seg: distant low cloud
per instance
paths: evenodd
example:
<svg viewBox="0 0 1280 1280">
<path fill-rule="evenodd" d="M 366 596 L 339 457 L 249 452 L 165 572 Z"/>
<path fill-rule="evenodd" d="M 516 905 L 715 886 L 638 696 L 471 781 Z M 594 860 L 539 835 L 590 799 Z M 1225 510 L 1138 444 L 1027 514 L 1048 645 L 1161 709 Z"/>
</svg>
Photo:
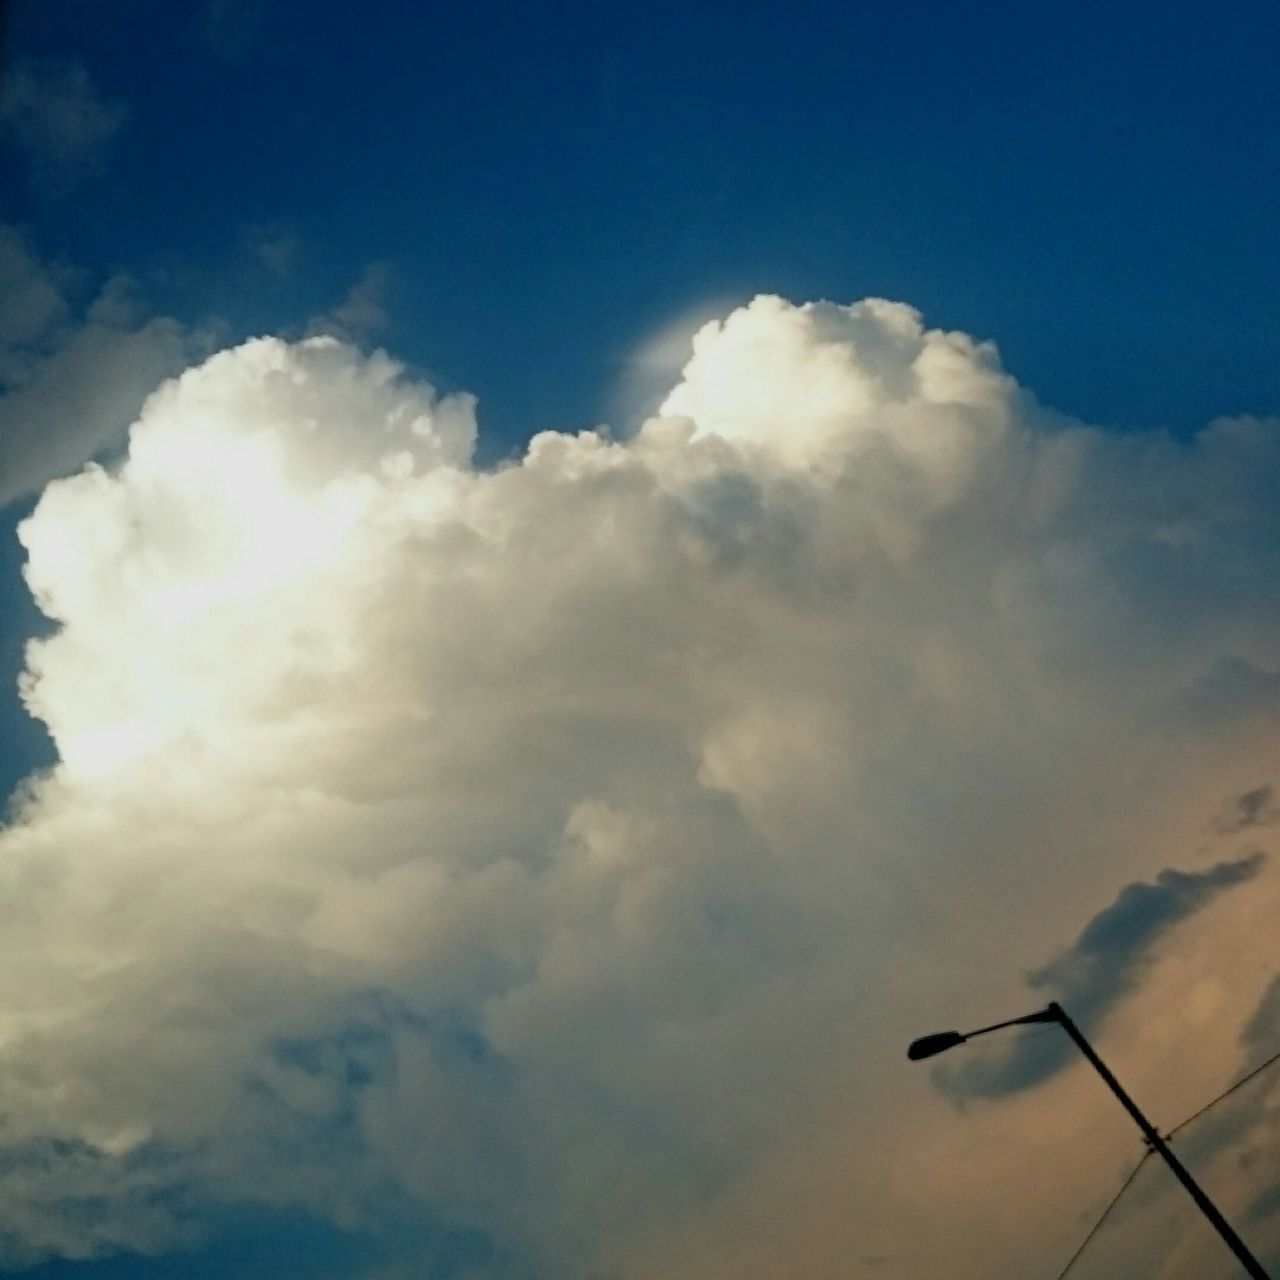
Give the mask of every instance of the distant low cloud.
<svg viewBox="0 0 1280 1280">
<path fill-rule="evenodd" d="M 128 120 L 129 108 L 123 103 L 104 96 L 81 61 L 47 61 L 24 59 L 7 68 L 0 87 L 0 130 L 25 152 L 36 184 L 51 193 L 65 192 L 104 170 L 109 148 Z"/>
<path fill-rule="evenodd" d="M 476 1245 L 462 1274 L 526 1278 L 871 1277 L 898 1266 L 961 1280 L 992 1273 L 989 1249 L 960 1251 L 927 1221 L 948 1204 L 967 1231 L 990 1184 L 937 1136 L 952 1111 L 902 1053 L 939 1008 L 958 1014 L 1045 955 L 1046 939 L 1077 940 L 1031 979 L 1091 1026 L 1123 996 L 1143 1008 L 1180 927 L 1201 939 L 1173 976 L 1198 994 L 1163 1014 L 1168 1042 L 1204 1052 L 1206 1018 L 1234 1044 L 1260 993 L 1218 978 L 1236 948 L 1229 912 L 1275 917 L 1277 888 L 1255 855 L 1181 872 L 1223 796 L 1245 794 L 1280 744 L 1270 707 L 1232 693 L 1206 715 L 1206 678 L 1238 658 L 1260 673 L 1280 672 L 1280 424 L 1249 418 L 1213 423 L 1192 440 L 1099 431 L 1046 413 L 1003 367 L 995 347 L 884 299 L 798 305 L 766 295 L 700 327 L 658 411 L 631 433 L 539 431 L 520 457 L 480 467 L 476 399 L 441 391 L 341 336 L 377 323 L 377 289 L 367 282 L 310 338 L 259 337 L 190 364 L 141 401 L 119 461 L 48 483 L 21 531 L 29 587 L 51 626 L 29 645 L 22 694 L 58 745 L 58 766 L 25 785 L 0 836 L 0 1241 L 8 1259 L 178 1247 L 227 1206 L 308 1215 L 393 1240 L 407 1221 Z M 14 338 L 12 362 L 31 386 L 67 327 L 148 333 L 112 296 L 82 321 L 60 268 L 18 261 L 42 334 Z M 1044 1157 L 1008 1089 L 1040 1068 L 1017 1057 L 966 1086 L 1004 1126 L 1001 1149 Z M 1016 1187 L 1001 1274 L 1029 1273 L 1043 1248 L 1036 1194 Z M 80 448 L 105 430 L 96 402 L 74 420 Z"/>
<path fill-rule="evenodd" d="M 1206 872 L 1162 871 L 1153 883 L 1132 883 L 1087 924 L 1073 945 L 1049 964 L 1028 975 L 1028 986 L 1061 1003 L 1084 1032 L 1093 1032 L 1114 1006 L 1132 992 L 1154 959 L 1154 949 L 1176 925 L 1209 905 L 1223 891 L 1252 880 L 1262 868 L 1266 856 L 1259 851 L 1240 859 L 1220 863 Z M 939 1067 L 935 1078 L 953 1098 L 992 1097 L 1014 1092 L 1040 1083 L 1078 1055 L 1066 1036 L 1028 1036 L 1015 1040 L 1003 1053 L 972 1051 L 960 1067 Z"/>
</svg>

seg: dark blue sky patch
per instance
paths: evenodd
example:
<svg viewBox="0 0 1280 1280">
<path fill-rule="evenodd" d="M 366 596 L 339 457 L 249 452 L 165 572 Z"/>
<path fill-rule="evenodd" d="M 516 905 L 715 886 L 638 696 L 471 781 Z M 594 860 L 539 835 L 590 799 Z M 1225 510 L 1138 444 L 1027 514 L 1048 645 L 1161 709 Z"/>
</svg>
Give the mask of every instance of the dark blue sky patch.
<svg viewBox="0 0 1280 1280">
<path fill-rule="evenodd" d="M 19 782 L 34 770 L 52 765 L 56 759 L 54 747 L 42 724 L 27 714 L 19 701 L 16 676 L 23 663 L 23 653 L 28 639 L 47 632 L 52 626 L 36 607 L 21 574 L 24 553 L 12 531 L 13 526 L 27 514 L 33 504 L 28 499 L 0 510 L 0 596 L 0 797 L 8 797 Z"/>
<path fill-rule="evenodd" d="M 279 331 L 335 305 L 371 261 L 387 261 L 397 282 L 390 345 L 422 366 L 479 392 L 487 421 L 510 442 L 537 426 L 591 423 L 635 344 L 690 306 L 769 288 L 797 297 L 903 296 L 941 323 L 1000 338 L 1011 367 L 1048 402 L 1092 420 L 1190 428 L 1221 412 L 1261 411 L 1280 403 L 1280 374 L 1271 351 L 1279 248 L 1271 232 L 1280 198 L 1280 92 L 1269 59 L 1271 14 L 1244 5 L 1216 15 L 1212 41 L 1188 10 L 1034 6 L 979 15 L 936 2 L 904 9 L 811 2 L 781 18 L 772 6 L 655 5 L 640 11 L 565 2 L 544 11 L 510 3 L 439 10 L 388 0 L 372 23 L 360 11 L 333 10 L 322 23 L 294 3 L 263 3 L 230 62 L 195 7 L 134 0 L 124 17 L 112 6 L 77 5 L 74 24 L 47 5 L 14 6 L 11 57 L 83 59 L 101 93 L 131 109 L 90 205 L 15 190 L 9 217 L 36 225 L 77 262 L 122 264 L 142 276 L 161 311 L 226 318 L 234 332 Z M 296 246 L 285 273 L 245 248 L 243 228 L 282 227 Z"/>
<path fill-rule="evenodd" d="M 301 1212 L 271 1212 L 265 1209 L 206 1206 L 193 1234 L 199 1241 L 154 1255 L 124 1252 L 92 1259 L 48 1261 L 16 1272 L 28 1280 L 231 1280 L 362 1280 L 394 1259 L 398 1274 L 428 1280 L 452 1280 L 487 1265 L 495 1275 L 511 1273 L 498 1246 L 480 1231 L 440 1223 L 422 1206 L 407 1201 L 389 1188 L 386 1209 L 377 1231 L 345 1230 Z M 521 1275 L 532 1276 L 532 1268 L 527 1266 Z"/>
<path fill-rule="evenodd" d="M 183 1250 L 156 1257 L 126 1254 L 86 1261 L 52 1261 L 20 1273 L 28 1280 L 227 1280 L 231 1277 L 241 1280 L 342 1280 L 382 1261 L 382 1251 L 368 1239 L 304 1217 L 253 1215 L 223 1224 L 210 1242 L 195 1250 Z"/>
</svg>

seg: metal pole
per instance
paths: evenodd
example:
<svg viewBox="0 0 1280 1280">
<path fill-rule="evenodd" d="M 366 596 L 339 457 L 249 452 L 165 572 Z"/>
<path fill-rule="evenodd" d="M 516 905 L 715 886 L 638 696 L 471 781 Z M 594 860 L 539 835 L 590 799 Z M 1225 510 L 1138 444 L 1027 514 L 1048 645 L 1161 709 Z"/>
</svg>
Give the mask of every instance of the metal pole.
<svg viewBox="0 0 1280 1280">
<path fill-rule="evenodd" d="M 1174 1174 L 1238 1259 L 1252 1280 L 1270 1280 L 1269 1276 L 1230 1225 L 1119 1083 L 1060 1005 L 1053 1001 L 1048 1008 L 1137 1124 L 1149 1144 L 1166 1162 Z"/>
</svg>

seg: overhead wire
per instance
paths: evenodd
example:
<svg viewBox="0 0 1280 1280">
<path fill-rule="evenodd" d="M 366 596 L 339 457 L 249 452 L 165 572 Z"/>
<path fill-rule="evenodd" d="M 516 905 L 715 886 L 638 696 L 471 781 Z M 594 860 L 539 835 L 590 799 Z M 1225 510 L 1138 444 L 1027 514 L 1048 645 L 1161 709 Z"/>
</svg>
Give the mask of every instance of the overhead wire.
<svg viewBox="0 0 1280 1280">
<path fill-rule="evenodd" d="M 1249 1082 L 1263 1071 L 1280 1060 L 1280 1052 L 1277 1052 L 1242 1077 L 1213 1099 L 1169 1131 L 1166 1137 L 1170 1138 L 1204 1114 L 1214 1106 Z"/>
<path fill-rule="evenodd" d="M 1064 1280 L 1084 1253 L 1154 1151 L 1148 1148 L 1113 1197 L 1058 1276 L 1056 1280 Z M 1280 1061 L 1280 1052 L 1277 1052 L 1251 1070 L 1195 1112 L 1168 1131 L 1165 1138 L 1170 1138 L 1199 1118 L 1220 1102 L 1244 1086 L 1269 1067 Z"/>
<path fill-rule="evenodd" d="M 1057 1280 L 1064 1280 L 1087 1248 L 1136 1177 L 1153 1151 L 1149 1148 L 1137 1163 L 1060 1273 Z"/>
</svg>

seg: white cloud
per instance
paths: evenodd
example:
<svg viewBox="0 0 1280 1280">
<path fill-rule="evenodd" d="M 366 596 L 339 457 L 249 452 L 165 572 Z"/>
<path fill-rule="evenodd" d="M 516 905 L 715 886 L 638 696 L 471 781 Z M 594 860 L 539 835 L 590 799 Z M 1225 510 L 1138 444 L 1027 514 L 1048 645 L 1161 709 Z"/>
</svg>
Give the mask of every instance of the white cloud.
<svg viewBox="0 0 1280 1280">
<path fill-rule="evenodd" d="M 605 419 L 628 434 L 655 414 L 680 377 L 692 353 L 693 337 L 708 323 L 722 318 L 735 307 L 737 300 L 726 297 L 691 305 L 647 335 L 623 361 L 616 383 L 608 395 Z"/>
<path fill-rule="evenodd" d="M 78 61 L 46 61 L 26 59 L 7 67 L 0 99 L 0 125 L 26 153 L 37 185 L 62 193 L 103 170 L 108 149 L 127 121 L 129 112 L 125 104 L 105 98 L 93 82 L 85 66 Z"/>
<path fill-rule="evenodd" d="M 1036 1003 L 1018 975 L 1050 960 L 1127 884 L 1194 861 L 1223 800 L 1272 783 L 1276 721 L 1279 428 L 1260 421 L 1219 422 L 1190 443 L 1065 427 L 1039 412 L 984 343 L 925 329 L 915 311 L 886 301 L 800 307 L 765 297 L 700 332 L 681 382 L 632 440 L 543 432 L 518 463 L 475 470 L 473 401 L 410 381 L 396 363 L 329 338 L 245 343 L 164 384 L 144 405 L 121 466 L 52 483 L 22 530 L 32 589 L 59 629 L 31 647 L 25 697 L 57 740 L 63 764 L 31 786 L 0 844 L 6 963 L 0 974 L 0 1142 L 14 1157 L 0 1186 L 0 1234 L 53 1252 L 154 1241 L 183 1220 L 156 1187 L 228 1202 L 303 1205 L 348 1223 L 374 1221 L 388 1181 L 443 1221 L 493 1234 L 509 1252 L 567 1274 L 858 1274 L 856 1259 L 911 1255 L 909 1274 L 990 1275 L 1071 1236 L 1027 1189 L 1049 1141 L 1065 1154 L 1054 1201 L 1088 1193 L 1087 1164 L 1125 1149 L 1121 1127 L 1075 1072 L 961 1118 L 901 1061 L 905 1041 L 941 1020 L 982 1022 Z M 1135 1086 L 1175 1109 L 1213 1092 L 1272 973 L 1232 947 L 1230 933 L 1277 907 L 1268 871 L 1164 934 L 1110 1039 Z M 1008 1231 L 976 1247 L 966 1224 L 989 1195 L 1005 1196 Z M 1255 673 L 1252 700 L 1221 696 L 1225 668 Z M 1189 1058 L 1172 1082 L 1152 1046 Z M 103 1205 L 101 1222 L 76 1209 L 82 1185 Z"/>
<path fill-rule="evenodd" d="M 904 304 L 871 298 L 847 308 L 821 303 L 797 309 L 777 297 L 763 296 L 719 322 L 709 322 L 693 337 L 693 354 L 682 381 L 663 402 L 660 413 L 689 416 L 701 433 L 769 446 L 790 461 L 814 462 L 828 454 L 838 466 L 850 451 L 889 439 L 926 473 L 969 467 L 982 459 L 978 444 L 1001 433 L 1009 418 L 1013 383 L 1000 369 L 994 348 L 958 333 L 922 331 L 919 313 Z"/>
</svg>

